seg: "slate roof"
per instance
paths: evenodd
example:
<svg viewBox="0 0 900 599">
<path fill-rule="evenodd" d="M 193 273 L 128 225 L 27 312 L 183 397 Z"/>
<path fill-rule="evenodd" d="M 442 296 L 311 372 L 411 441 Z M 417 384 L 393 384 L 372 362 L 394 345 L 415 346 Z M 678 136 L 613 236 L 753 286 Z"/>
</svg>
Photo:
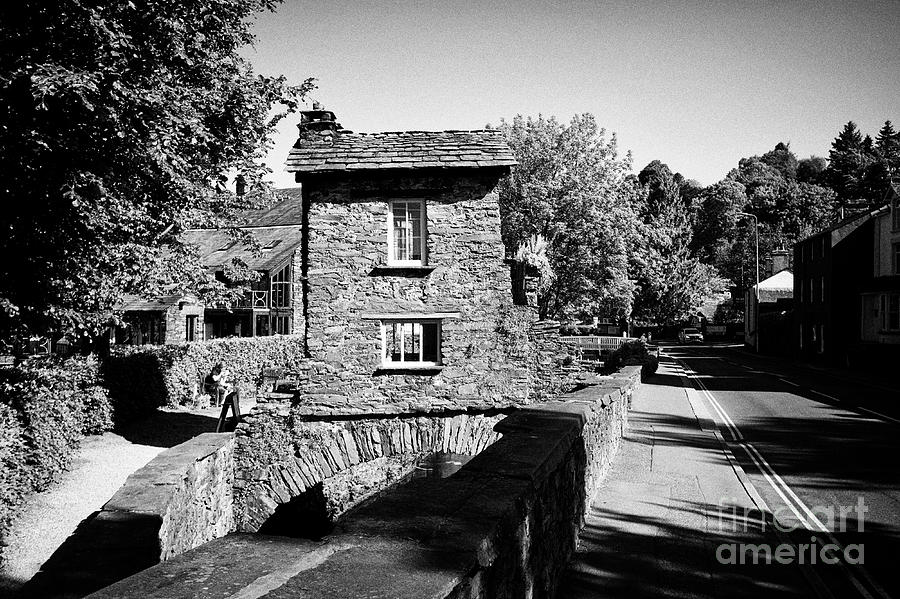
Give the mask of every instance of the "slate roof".
<svg viewBox="0 0 900 599">
<path fill-rule="evenodd" d="M 332 135 L 308 135 L 301 137 L 289 153 L 286 163 L 286 170 L 290 172 L 309 173 L 329 173 L 368 170 L 412 170 L 428 168 L 475 168 L 513 166 L 516 161 L 501 132 L 494 130 L 475 130 L 471 131 L 444 131 L 434 132 L 418 131 L 375 133 L 368 134 L 339 131 Z"/>
<path fill-rule="evenodd" d="M 271 270 L 283 264 L 302 243 L 302 227 L 298 225 L 289 226 L 245 227 L 259 242 L 262 247 L 278 243 L 268 251 L 264 250 L 261 255 L 256 255 L 243 243 L 233 243 L 226 230 L 206 229 L 187 230 L 184 234 L 185 242 L 198 246 L 202 264 L 207 267 L 217 269 L 230 262 L 235 256 L 240 258 L 253 270 Z"/>
<path fill-rule="evenodd" d="M 263 209 L 243 212 L 240 216 L 246 220 L 246 226 L 253 227 L 260 227 L 294 225 L 302 225 L 302 195 L 300 186 L 291 188 L 276 189 L 275 194 L 279 199 L 275 204 Z"/>
</svg>

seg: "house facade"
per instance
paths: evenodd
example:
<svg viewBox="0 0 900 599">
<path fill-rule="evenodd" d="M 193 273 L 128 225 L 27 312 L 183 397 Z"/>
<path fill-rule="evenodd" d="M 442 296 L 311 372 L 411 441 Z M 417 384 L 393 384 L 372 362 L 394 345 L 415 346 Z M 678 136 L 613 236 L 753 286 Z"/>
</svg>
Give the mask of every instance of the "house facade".
<svg viewBox="0 0 900 599">
<path fill-rule="evenodd" d="M 311 363 L 321 363 L 310 376 L 302 401 L 356 409 L 409 409 L 410 405 L 444 406 L 526 400 L 534 390 L 535 365 L 542 358 L 529 332 L 536 315 L 532 308 L 514 304 L 511 272 L 501 235 L 497 184 L 516 161 L 498 130 L 359 134 L 342 130 L 331 111 L 304 111 L 298 140 L 288 157 L 287 166 L 301 186 L 306 234 L 303 274 L 306 343 Z"/>
<path fill-rule="evenodd" d="M 860 321 L 860 352 L 870 361 L 891 361 L 900 357 L 900 193 L 892 186 L 889 204 L 872 214 L 871 260 L 872 264 L 871 278 L 861 290 L 860 299 L 861 316 Z"/>
</svg>

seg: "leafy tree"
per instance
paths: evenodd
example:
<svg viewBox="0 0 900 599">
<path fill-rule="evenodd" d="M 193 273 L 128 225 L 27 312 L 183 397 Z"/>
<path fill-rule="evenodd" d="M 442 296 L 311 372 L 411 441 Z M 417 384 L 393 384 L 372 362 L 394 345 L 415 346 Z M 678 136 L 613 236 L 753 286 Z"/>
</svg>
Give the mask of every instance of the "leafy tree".
<svg viewBox="0 0 900 599">
<path fill-rule="evenodd" d="M 0 163 L 4 204 L 9 207 L 0 217 L 0 302 L 7 326 L 22 325 L 33 331 L 72 330 L 86 334 L 99 330 L 123 293 L 198 292 L 206 296 L 225 292 L 178 237 L 183 230 L 201 223 L 227 225 L 246 202 L 215 187 L 225 173 L 242 172 L 252 186 L 267 169 L 260 163 L 276 123 L 313 87 L 310 80 L 293 87 L 281 77 L 258 76 L 237 51 L 253 41 L 248 21 L 259 11 L 275 9 L 276 0 L 200 0 L 189 2 L 138 0 L 127 2 L 61 0 L 53 5 L 26 0 L 0 8 Z"/>
<path fill-rule="evenodd" d="M 637 210 L 641 219 L 640 240 L 632 257 L 632 268 L 638 287 L 635 297 L 633 316 L 640 321 L 662 323 L 675 323 L 687 317 L 709 296 L 722 291 L 726 285 L 710 265 L 701 264 L 691 253 L 690 248 L 692 234 L 690 208 L 681 194 L 683 178 L 672 174 L 668 166 L 655 159 L 639 173 L 638 178 L 646 193 Z"/>
<path fill-rule="evenodd" d="M 823 174 L 827 167 L 827 162 L 825 158 L 814 156 L 808 158 L 800 159 L 797 166 L 797 179 L 799 182 L 820 185 L 824 184 Z"/>
<path fill-rule="evenodd" d="M 786 181 L 790 181 L 797 178 L 798 161 L 796 157 L 789 147 L 789 143 L 778 142 L 774 149 L 764 154 L 760 157 L 761 161 L 777 170 Z"/>
<path fill-rule="evenodd" d="M 692 252 L 703 262 L 709 264 L 720 264 L 729 246 L 729 242 L 732 238 L 738 214 L 746 205 L 747 200 L 744 186 L 736 181 L 726 179 L 703 190 L 699 198 L 699 209 L 691 244 Z"/>
<path fill-rule="evenodd" d="M 553 118 L 516 116 L 511 122 L 502 121 L 500 126 L 519 163 L 499 187 L 503 239 L 511 255 L 528 246 L 534 235 L 547 240 L 546 255 L 553 273 L 552 281 L 540 291 L 539 304 L 541 317 L 568 317 L 598 315 L 619 318 L 630 313 L 633 287 L 628 271 L 628 257 L 635 238 L 636 219 L 633 210 L 637 188 L 627 179 L 631 157 L 619 158 L 614 134 L 608 138 L 590 113 L 573 118 L 567 125 Z"/>
</svg>

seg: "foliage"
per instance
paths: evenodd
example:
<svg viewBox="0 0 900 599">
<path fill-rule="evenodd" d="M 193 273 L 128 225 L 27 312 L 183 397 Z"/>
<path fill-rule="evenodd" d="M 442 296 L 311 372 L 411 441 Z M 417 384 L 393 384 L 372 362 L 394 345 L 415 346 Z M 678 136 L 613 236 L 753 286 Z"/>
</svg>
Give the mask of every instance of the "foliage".
<svg viewBox="0 0 900 599">
<path fill-rule="evenodd" d="M 14 511 L 32 493 L 44 489 L 68 467 L 75 450 L 84 435 L 99 434 L 112 428 L 112 409 L 108 394 L 101 384 L 97 361 L 93 358 L 72 358 L 62 362 L 57 361 L 0 370 L 0 545 Z"/>
<path fill-rule="evenodd" d="M 111 394 L 118 405 L 130 406 L 133 411 L 168 405 L 188 404 L 195 399 L 200 379 L 206 376 L 215 364 L 221 362 L 230 372 L 236 385 L 243 395 L 255 395 L 263 368 L 278 367 L 299 370 L 304 360 L 304 339 L 299 336 L 277 336 L 221 339 L 173 345 L 116 348 L 116 353 L 107 360 L 104 373 Z"/>
<path fill-rule="evenodd" d="M 658 367 L 658 359 L 656 355 L 650 352 L 648 345 L 644 342 L 640 340 L 633 340 L 624 343 L 607 358 L 604 365 L 607 369 L 616 370 L 623 366 L 636 365 L 642 365 L 642 376 L 648 376 L 654 374 Z"/>
<path fill-rule="evenodd" d="M 260 163 L 276 124 L 312 87 L 311 81 L 292 87 L 281 77 L 258 76 L 237 51 L 253 41 L 249 21 L 258 11 L 274 9 L 276 0 L 228 0 L 107 2 L 64 0 L 58 3 L 24 2 L 3 5 L 0 27 L 0 169 L 4 173 L 2 191 L 6 204 L 16 203 L 17 211 L 5 210 L 0 218 L 0 250 L 6 258 L 0 266 L 0 305 L 6 318 L 0 328 L 28 327 L 33 332 L 68 331 L 84 335 L 100 330 L 124 292 L 153 296 L 185 290 L 209 297 L 228 293 L 200 264 L 194 252 L 179 240 L 179 232 L 199 224 L 227 226 L 248 201 L 221 190 L 221 177 L 240 171 L 253 186 L 268 169 Z"/>
<path fill-rule="evenodd" d="M 499 186 L 503 239 L 511 254 L 536 234 L 547 241 L 547 257 L 555 278 L 539 294 L 539 308 L 542 317 L 586 316 L 600 314 L 615 318 L 630 313 L 633 284 L 628 275 L 628 255 L 635 236 L 636 221 L 632 209 L 637 189 L 626 177 L 630 166 L 630 157 L 619 159 L 615 136 L 607 137 L 590 114 L 575 116 L 569 124 L 559 123 L 556 119 L 515 117 L 511 122 L 502 121 L 500 126 L 519 164 Z"/>
<path fill-rule="evenodd" d="M 688 318 L 709 296 L 718 294 L 727 287 L 727 282 L 720 277 L 713 267 L 701 263 L 692 253 L 691 207 L 682 194 L 682 186 L 666 165 L 654 160 L 639 174 L 638 179 L 647 193 L 636 209 L 642 220 L 639 226 L 640 236 L 632 256 L 632 271 L 637 281 L 637 288 L 632 316 L 639 322 L 670 324 Z"/>
<path fill-rule="evenodd" d="M 883 203 L 891 185 L 891 178 L 900 176 L 900 135 L 894 129 L 890 121 L 886 121 L 874 141 L 867 134 L 864 138 L 854 122 L 850 120 L 834 140 L 829 155 L 829 163 L 824 175 L 825 179 L 836 194 L 837 201 L 842 208 L 856 209 L 858 207 L 870 209 Z"/>
</svg>

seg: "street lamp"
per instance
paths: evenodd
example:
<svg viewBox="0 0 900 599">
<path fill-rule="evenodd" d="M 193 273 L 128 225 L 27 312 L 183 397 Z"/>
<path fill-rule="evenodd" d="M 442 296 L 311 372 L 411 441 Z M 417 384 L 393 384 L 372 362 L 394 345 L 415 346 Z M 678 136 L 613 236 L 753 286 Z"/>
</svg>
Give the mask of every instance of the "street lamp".
<svg viewBox="0 0 900 599">
<path fill-rule="evenodd" d="M 737 212 L 738 216 L 748 217 L 754 219 L 755 233 L 755 248 L 756 270 L 756 291 L 757 299 L 759 296 L 759 285 L 760 281 L 759 260 L 759 234 L 758 219 L 756 215 L 744 212 Z"/>
<path fill-rule="evenodd" d="M 753 325 L 753 346 L 756 352 L 759 352 L 758 322 L 758 316 L 760 292 L 759 286 L 760 282 L 759 267 L 759 236 L 758 219 L 756 215 L 744 212 L 737 212 L 738 216 L 743 217 L 748 217 L 754 219 L 755 231 L 756 269 L 755 301 L 752 307 Z M 750 332 L 747 312 L 751 308 L 750 303 L 750 296 L 746 295 L 747 299 L 745 305 L 745 344 L 746 342 L 746 337 Z"/>
</svg>

